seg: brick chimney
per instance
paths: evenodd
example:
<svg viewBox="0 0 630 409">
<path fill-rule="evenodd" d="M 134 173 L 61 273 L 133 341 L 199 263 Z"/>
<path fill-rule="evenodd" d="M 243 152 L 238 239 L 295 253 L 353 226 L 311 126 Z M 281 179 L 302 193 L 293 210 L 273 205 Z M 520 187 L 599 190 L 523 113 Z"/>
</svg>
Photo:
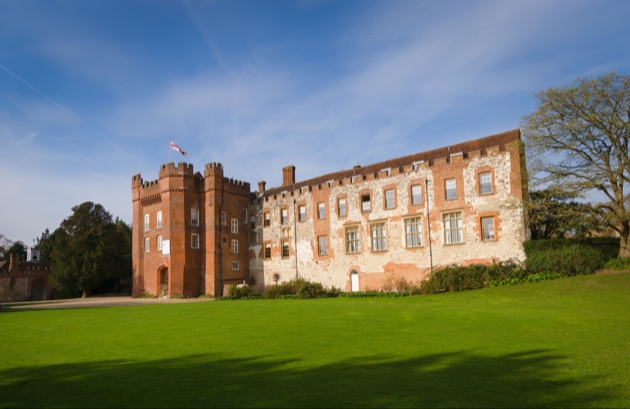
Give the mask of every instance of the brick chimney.
<svg viewBox="0 0 630 409">
<path fill-rule="evenodd" d="M 266 182 L 263 180 L 262 180 L 258 182 L 258 192 L 261 193 L 265 191 L 266 189 Z"/>
<path fill-rule="evenodd" d="M 295 184 L 295 168 L 292 164 L 283 168 L 283 182 L 282 186 L 285 186 Z"/>
<path fill-rule="evenodd" d="M 19 260 L 20 255 L 16 253 L 12 253 L 10 254 L 9 255 L 9 270 L 11 270 L 16 267 L 18 266 Z"/>
</svg>

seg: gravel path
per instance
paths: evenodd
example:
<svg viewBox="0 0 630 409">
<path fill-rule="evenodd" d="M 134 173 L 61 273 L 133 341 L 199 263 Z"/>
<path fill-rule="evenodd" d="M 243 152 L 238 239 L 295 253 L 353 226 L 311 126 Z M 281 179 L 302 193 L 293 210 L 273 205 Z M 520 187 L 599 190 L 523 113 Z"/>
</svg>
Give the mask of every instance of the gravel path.
<svg viewBox="0 0 630 409">
<path fill-rule="evenodd" d="M 170 298 L 133 298 L 130 296 L 106 296 L 102 297 L 96 297 L 56 300 L 27 302 L 3 303 L 5 305 L 11 305 L 11 310 L 38 309 L 82 308 L 99 307 L 124 306 L 155 304 L 163 304 L 184 303 L 213 301 L 213 298 L 190 298 L 186 299 Z"/>
</svg>

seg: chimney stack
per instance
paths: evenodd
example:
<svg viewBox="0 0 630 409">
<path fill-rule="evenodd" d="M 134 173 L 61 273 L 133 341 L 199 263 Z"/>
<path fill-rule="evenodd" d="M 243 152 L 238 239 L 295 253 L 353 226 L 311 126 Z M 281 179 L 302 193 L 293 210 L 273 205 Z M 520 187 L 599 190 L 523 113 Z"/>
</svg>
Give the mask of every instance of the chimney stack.
<svg viewBox="0 0 630 409">
<path fill-rule="evenodd" d="M 258 191 L 259 193 L 263 193 L 266 189 L 266 182 L 263 180 L 258 182 Z"/>
<path fill-rule="evenodd" d="M 19 259 L 20 255 L 16 253 L 12 253 L 10 254 L 9 255 L 9 270 L 11 270 L 16 267 L 19 262 Z"/>
<path fill-rule="evenodd" d="M 286 186 L 290 185 L 295 184 L 295 168 L 292 164 L 283 168 L 283 182 L 282 186 Z"/>
</svg>

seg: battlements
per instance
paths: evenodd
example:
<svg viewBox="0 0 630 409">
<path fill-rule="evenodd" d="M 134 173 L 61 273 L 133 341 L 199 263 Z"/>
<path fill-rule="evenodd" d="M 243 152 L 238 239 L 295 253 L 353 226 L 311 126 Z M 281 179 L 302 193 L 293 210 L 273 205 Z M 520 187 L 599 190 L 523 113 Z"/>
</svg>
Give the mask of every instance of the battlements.
<svg viewBox="0 0 630 409">
<path fill-rule="evenodd" d="M 192 164 L 188 164 L 184 162 L 180 162 L 177 164 L 170 162 L 165 164 L 161 165 L 159 173 L 159 178 L 161 179 L 167 177 L 194 177 L 194 168 Z"/>
<path fill-rule="evenodd" d="M 369 165 L 363 167 L 358 165 L 351 169 L 328 174 L 300 182 L 285 185 L 283 177 L 283 186 L 269 189 L 264 191 L 265 198 L 274 197 L 283 191 L 296 191 L 301 192 L 303 188 L 309 186 L 318 189 L 332 188 L 336 184 L 346 183 L 346 178 L 352 183 L 366 182 L 416 171 L 422 167 L 430 167 L 446 165 L 470 159 L 474 157 L 497 154 L 506 150 L 506 146 L 515 141 L 520 141 L 520 129 L 510 131 L 450 146 L 393 159 Z"/>
</svg>

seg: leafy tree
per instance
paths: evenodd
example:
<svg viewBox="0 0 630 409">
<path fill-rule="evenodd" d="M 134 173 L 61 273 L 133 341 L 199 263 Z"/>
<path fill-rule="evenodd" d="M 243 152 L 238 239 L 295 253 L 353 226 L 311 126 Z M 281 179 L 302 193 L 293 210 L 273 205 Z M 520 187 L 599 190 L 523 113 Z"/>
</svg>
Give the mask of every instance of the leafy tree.
<svg viewBox="0 0 630 409">
<path fill-rule="evenodd" d="M 606 224 L 620 234 L 619 258 L 630 257 L 630 247 L 628 241 L 630 234 L 630 212 L 627 206 L 628 197 L 624 192 L 630 182 L 630 160 L 628 156 L 630 143 L 630 77 L 613 73 L 593 79 L 584 78 L 576 80 L 573 85 L 545 90 L 536 94 L 537 106 L 534 112 L 522 118 L 522 128 L 529 159 L 529 170 L 537 182 L 561 186 L 563 190 L 577 194 L 594 190 L 603 193 L 609 201 L 598 206 L 598 211 L 602 212 Z"/>
<path fill-rule="evenodd" d="M 582 203 L 575 200 L 579 198 L 576 192 L 569 192 L 556 187 L 550 187 L 546 189 L 529 192 L 529 200 L 526 204 L 532 240 L 543 239 L 561 238 L 568 234 L 573 234 L 578 237 L 585 237 L 604 230 L 605 222 L 602 217 L 602 212 L 596 207 L 588 203 Z"/>
<path fill-rule="evenodd" d="M 105 285 L 112 280 L 117 280 L 122 276 L 131 274 L 131 239 L 127 238 L 124 223 L 119 220 L 112 221 L 112 216 L 101 205 L 90 202 L 86 202 L 72 208 L 73 214 L 62 222 L 59 228 L 53 233 L 52 252 L 53 271 L 50 278 L 51 282 L 66 296 L 75 296 L 82 293 L 84 297 L 90 295 L 93 290 Z"/>
<path fill-rule="evenodd" d="M 53 234 L 50 233 L 48 228 L 42 233 L 41 238 L 37 238 L 37 243 L 34 247 L 40 251 L 40 260 L 46 262 L 51 262 L 52 260 L 51 256 L 54 237 Z"/>
<path fill-rule="evenodd" d="M 8 249 L 10 248 L 13 243 L 10 239 L 6 238 L 6 236 L 2 234 L 0 234 L 0 261 L 6 260 L 8 256 Z"/>
</svg>

